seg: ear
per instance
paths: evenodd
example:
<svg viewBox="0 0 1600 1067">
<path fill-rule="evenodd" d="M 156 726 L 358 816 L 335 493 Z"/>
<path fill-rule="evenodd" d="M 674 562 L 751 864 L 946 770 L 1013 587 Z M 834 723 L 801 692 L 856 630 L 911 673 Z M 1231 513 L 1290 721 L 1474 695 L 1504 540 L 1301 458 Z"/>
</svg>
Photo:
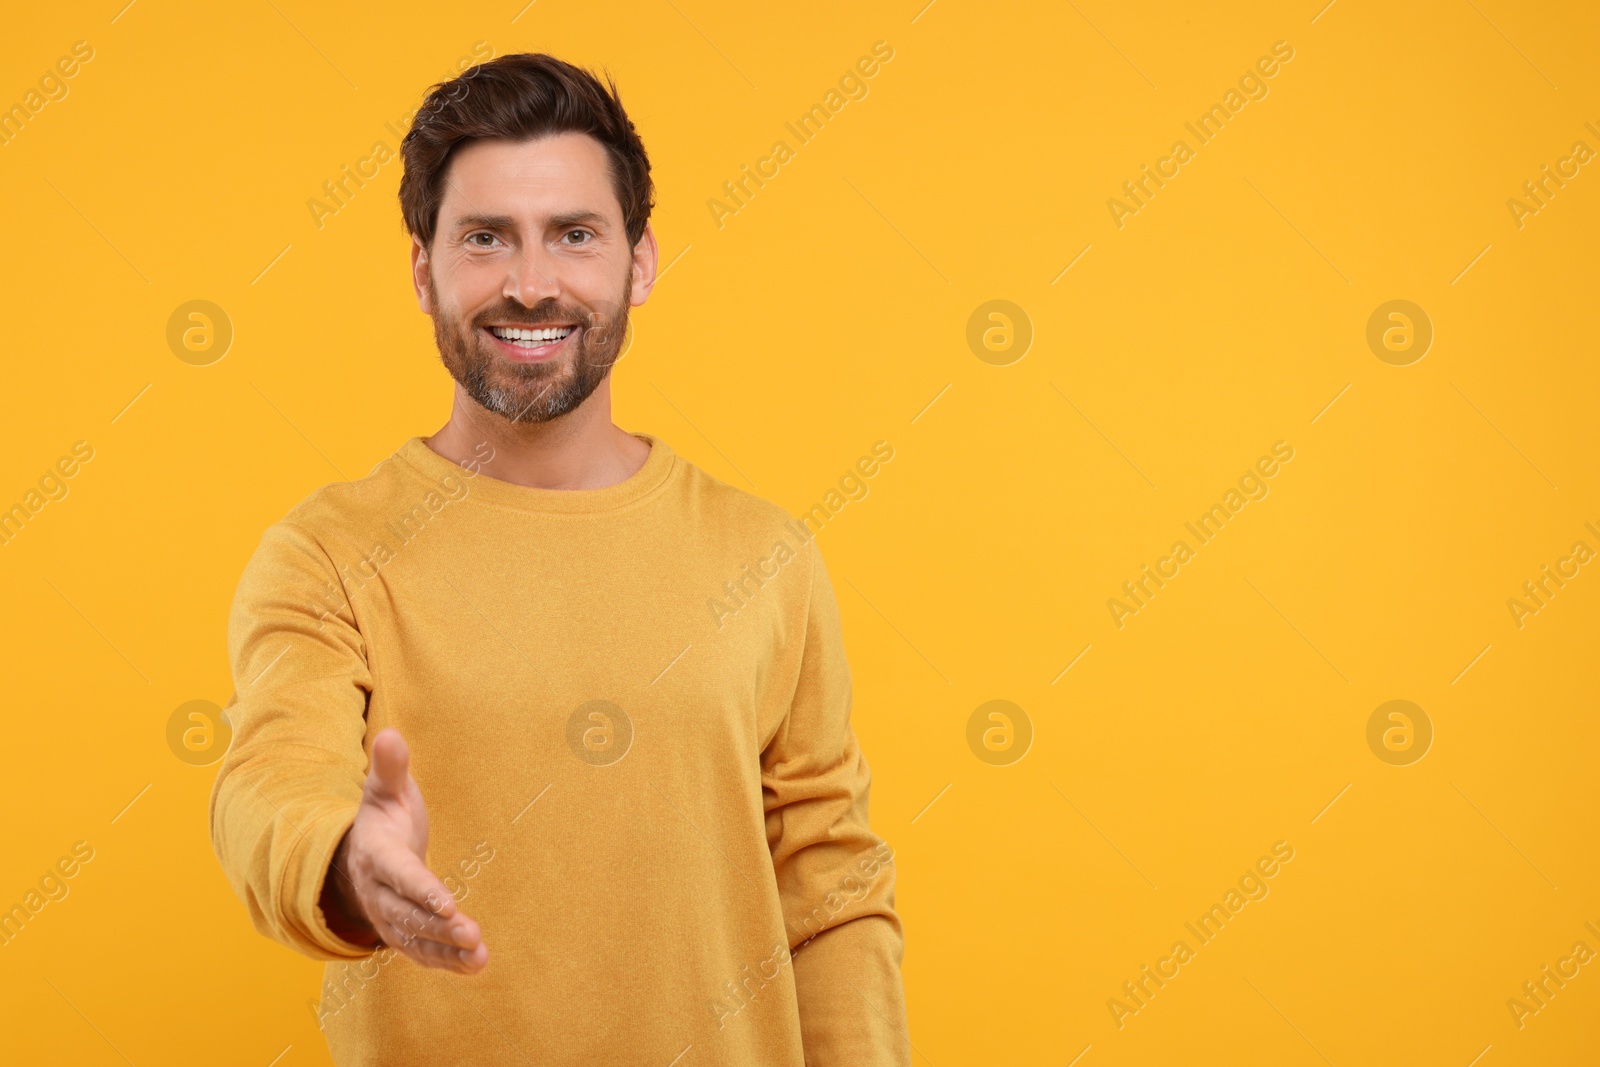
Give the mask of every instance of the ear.
<svg viewBox="0 0 1600 1067">
<path fill-rule="evenodd" d="M 631 306 L 640 306 L 644 304 L 657 279 L 658 249 L 652 226 L 649 223 L 633 251 L 631 269 L 631 290 L 629 302 Z"/>
<path fill-rule="evenodd" d="M 432 315 L 436 312 L 429 298 L 429 285 L 431 277 L 431 267 L 427 251 L 414 235 L 410 253 L 413 284 L 420 308 L 425 314 Z"/>
</svg>

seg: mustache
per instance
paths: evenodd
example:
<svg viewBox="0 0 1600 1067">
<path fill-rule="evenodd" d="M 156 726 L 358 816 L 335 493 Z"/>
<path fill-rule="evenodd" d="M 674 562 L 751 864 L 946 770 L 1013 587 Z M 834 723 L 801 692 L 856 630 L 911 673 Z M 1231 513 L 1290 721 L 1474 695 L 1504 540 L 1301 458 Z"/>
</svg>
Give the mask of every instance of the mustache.
<svg viewBox="0 0 1600 1067">
<path fill-rule="evenodd" d="M 598 311 L 583 311 L 564 309 L 553 305 L 548 308 L 541 306 L 533 309 L 512 305 L 505 305 L 475 317 L 475 326 L 484 327 L 492 324 L 533 328 L 566 325 L 590 326 L 603 321 L 603 317 Z"/>
</svg>

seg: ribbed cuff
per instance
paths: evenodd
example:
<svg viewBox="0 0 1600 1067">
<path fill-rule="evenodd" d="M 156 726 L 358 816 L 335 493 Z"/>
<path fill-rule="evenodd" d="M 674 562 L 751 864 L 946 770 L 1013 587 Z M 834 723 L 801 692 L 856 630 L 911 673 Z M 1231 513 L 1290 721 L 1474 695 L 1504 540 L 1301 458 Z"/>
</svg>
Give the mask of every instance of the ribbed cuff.
<svg viewBox="0 0 1600 1067">
<path fill-rule="evenodd" d="M 348 959 L 363 958 L 374 953 L 378 946 L 364 947 L 344 940 L 330 929 L 320 906 L 320 900 L 332 857 L 343 836 L 353 824 L 359 805 L 335 808 L 315 819 L 297 841 L 285 863 L 285 874 L 280 896 L 286 934 L 301 952 L 319 959 Z"/>
</svg>

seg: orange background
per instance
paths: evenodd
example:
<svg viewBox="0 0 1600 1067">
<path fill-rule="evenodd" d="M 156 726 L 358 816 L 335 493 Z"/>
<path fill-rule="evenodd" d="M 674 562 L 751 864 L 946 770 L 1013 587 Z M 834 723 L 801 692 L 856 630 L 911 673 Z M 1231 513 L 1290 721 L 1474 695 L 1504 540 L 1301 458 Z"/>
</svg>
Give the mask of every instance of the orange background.
<svg viewBox="0 0 1600 1067">
<path fill-rule="evenodd" d="M 405 439 L 444 422 L 451 387 L 410 290 L 392 161 L 319 226 L 307 202 L 365 156 L 474 50 L 540 50 L 612 72 L 653 156 L 665 273 L 616 372 L 616 422 L 659 434 L 715 476 L 804 513 L 879 439 L 896 454 L 822 532 L 856 679 L 855 725 L 873 769 L 872 821 L 896 852 L 911 1034 L 918 1064 L 1584 1064 L 1600 1036 L 1600 971 L 1586 965 L 1520 1027 L 1506 1003 L 1581 942 L 1600 952 L 1595 760 L 1600 576 L 1591 562 L 1519 626 L 1507 602 L 1581 542 L 1600 550 L 1593 303 L 1600 176 L 1586 163 L 1533 215 L 1507 206 L 1579 141 L 1600 150 L 1593 5 L 1282 3 L 1146 9 L 1114 4 L 829 3 L 777 9 L 717 2 L 321 6 L 296 0 L 240 5 L 108 1 L 13 11 L 0 46 L 0 107 L 21 102 L 80 40 L 94 53 L 0 150 L 9 346 L 0 508 L 19 503 L 79 440 L 94 454 L 0 551 L 7 681 L 0 906 L 20 901 L 79 840 L 94 853 L 0 954 L 6 1059 L 19 1062 L 305 1065 L 329 1062 L 311 1011 L 319 966 L 255 935 L 210 850 L 205 809 L 215 767 L 185 764 L 167 742 L 175 708 L 231 694 L 224 625 L 238 574 L 264 528 L 321 483 L 361 476 Z M 1107 605 L 1280 440 L 1294 456 L 1120 628 Z M 184 362 L 166 340 L 173 310 L 193 299 L 217 304 L 234 333 L 221 359 Z M 1208 945 L 1186 931 L 1280 840 L 1294 853 Z M 894 53 L 808 144 L 785 131 L 881 40 Z M 1208 144 L 1186 130 L 1282 40 L 1294 53 Z M 1433 327 L 1427 352 L 1376 353 L 1367 320 L 1389 300 L 1412 301 Z M 1425 755 L 1368 746 L 1368 719 L 1388 700 L 1412 701 L 1434 734 Z M 969 746 L 968 719 L 989 700 L 1012 701 L 1033 737 L 1024 755 Z M 1183 138 L 1194 155 L 1119 228 L 1107 203 Z M 1182 938 L 1194 955 L 1135 1015 L 1107 1005 Z M 794 155 L 731 216 L 707 204 L 783 137 Z M 969 347 L 968 320 L 989 300 L 1010 301 L 1012 348 Z"/>
</svg>

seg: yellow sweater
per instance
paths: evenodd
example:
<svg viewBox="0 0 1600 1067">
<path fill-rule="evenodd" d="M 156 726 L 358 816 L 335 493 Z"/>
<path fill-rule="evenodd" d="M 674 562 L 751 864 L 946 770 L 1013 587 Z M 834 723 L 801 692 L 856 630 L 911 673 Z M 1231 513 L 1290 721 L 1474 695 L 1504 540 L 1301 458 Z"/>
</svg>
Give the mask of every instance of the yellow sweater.
<svg viewBox="0 0 1600 1067">
<path fill-rule="evenodd" d="M 893 852 L 868 827 L 869 770 L 850 725 L 852 689 L 834 591 L 811 533 L 776 506 L 712 478 L 652 434 L 635 435 L 653 446 L 641 470 L 611 488 L 568 491 L 523 487 L 450 462 L 414 436 L 360 480 L 321 487 L 266 530 L 240 581 L 227 628 L 235 691 L 225 709 L 235 732 L 211 793 L 211 835 L 220 862 L 258 931 L 326 964 L 318 1022 L 340 1067 L 422 1065 L 909 1065 L 901 971 L 904 932 L 893 908 Z M 392 725 L 404 735 L 430 819 L 429 864 L 482 927 L 491 961 L 472 977 L 423 968 L 392 949 L 367 950 L 334 936 L 317 905 L 331 853 L 355 816 L 375 734 Z"/>
</svg>

